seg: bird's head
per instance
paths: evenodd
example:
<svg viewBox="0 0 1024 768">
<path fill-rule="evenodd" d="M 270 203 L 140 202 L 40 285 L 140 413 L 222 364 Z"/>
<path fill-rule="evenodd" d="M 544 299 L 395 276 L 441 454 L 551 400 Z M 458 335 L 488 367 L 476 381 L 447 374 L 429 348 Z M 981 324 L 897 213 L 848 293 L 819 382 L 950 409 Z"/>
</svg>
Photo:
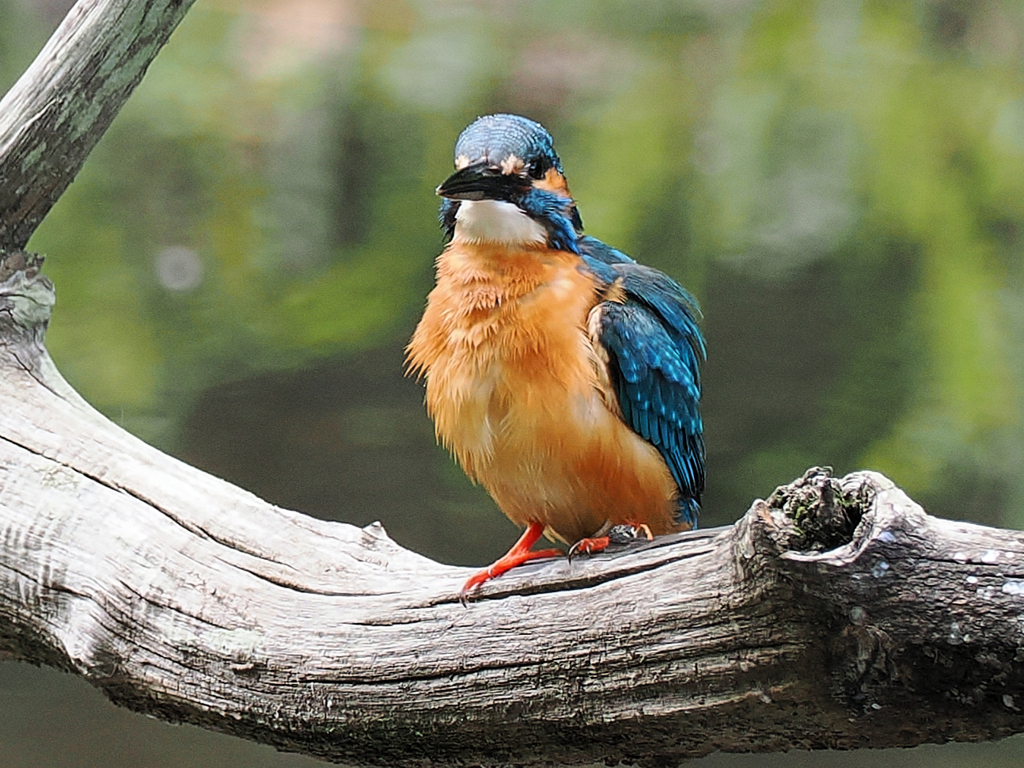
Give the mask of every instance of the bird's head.
<svg viewBox="0 0 1024 768">
<path fill-rule="evenodd" d="M 437 187 L 436 193 L 445 199 L 440 210 L 441 223 L 448 237 L 471 242 L 493 242 L 517 245 L 541 243 L 553 248 L 577 252 L 577 241 L 582 231 L 582 222 L 570 193 L 549 132 L 538 123 L 523 117 L 509 114 L 496 114 L 478 118 L 462 132 L 455 146 L 455 172 Z"/>
</svg>

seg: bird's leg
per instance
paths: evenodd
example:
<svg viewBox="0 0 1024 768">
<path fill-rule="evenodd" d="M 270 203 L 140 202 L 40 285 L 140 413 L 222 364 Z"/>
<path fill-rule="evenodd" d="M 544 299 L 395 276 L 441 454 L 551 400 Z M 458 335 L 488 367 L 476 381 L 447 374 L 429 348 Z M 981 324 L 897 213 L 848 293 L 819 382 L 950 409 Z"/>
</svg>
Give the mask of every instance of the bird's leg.
<svg viewBox="0 0 1024 768">
<path fill-rule="evenodd" d="M 465 600 L 471 591 L 483 583 L 502 574 L 516 566 L 534 559 L 561 556 L 562 552 L 557 549 L 550 549 L 535 551 L 531 551 L 532 546 L 541 538 L 546 526 L 540 522 L 531 522 L 520 538 L 506 554 L 487 568 L 477 573 L 467 580 L 460 592 L 460 599 Z"/>
<path fill-rule="evenodd" d="M 568 551 L 569 560 L 580 554 L 595 554 L 603 551 L 613 544 L 627 544 L 639 538 L 642 533 L 648 542 L 654 539 L 653 535 L 648 525 L 643 523 L 637 524 L 629 524 L 614 525 L 608 531 L 608 535 L 582 539 L 573 544 Z"/>
</svg>

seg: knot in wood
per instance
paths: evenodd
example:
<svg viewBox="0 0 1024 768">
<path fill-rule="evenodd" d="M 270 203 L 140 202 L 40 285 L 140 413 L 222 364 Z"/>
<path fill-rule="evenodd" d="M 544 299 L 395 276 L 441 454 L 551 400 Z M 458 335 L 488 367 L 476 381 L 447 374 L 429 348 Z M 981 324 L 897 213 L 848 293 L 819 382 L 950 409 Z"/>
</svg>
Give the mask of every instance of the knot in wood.
<svg viewBox="0 0 1024 768">
<path fill-rule="evenodd" d="M 835 549 L 851 542 L 858 525 L 873 503 L 874 493 L 867 481 L 852 487 L 833 476 L 831 467 L 812 467 L 800 478 L 788 485 L 778 487 L 767 500 L 768 507 L 783 511 L 787 524 L 785 549 L 807 552 L 822 552 Z"/>
<path fill-rule="evenodd" d="M 0 252 L 0 340 L 9 348 L 21 346 L 41 347 L 55 299 L 53 284 L 39 272 L 44 257 L 19 251 Z"/>
</svg>

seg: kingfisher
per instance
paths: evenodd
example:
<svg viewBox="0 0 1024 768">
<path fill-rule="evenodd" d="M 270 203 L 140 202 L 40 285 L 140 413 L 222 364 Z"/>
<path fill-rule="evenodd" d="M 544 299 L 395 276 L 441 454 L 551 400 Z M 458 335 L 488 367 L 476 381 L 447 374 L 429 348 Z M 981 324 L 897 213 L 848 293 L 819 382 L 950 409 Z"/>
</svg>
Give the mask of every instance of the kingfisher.
<svg viewBox="0 0 1024 768">
<path fill-rule="evenodd" d="M 706 356 L 696 300 L 672 278 L 583 233 L 583 223 L 547 129 L 535 121 L 511 113 L 479 117 L 460 134 L 455 147 L 455 171 L 435 189 L 442 200 L 439 217 L 446 244 L 436 263 L 436 282 L 406 352 L 409 371 L 425 380 L 425 403 L 439 442 L 449 449 L 468 476 L 488 491 L 504 514 L 526 530 L 505 556 L 467 580 L 459 596 L 464 599 L 483 583 L 528 560 L 562 555 L 559 549 L 532 550 L 542 535 L 569 545 L 569 555 L 599 552 L 619 538 L 649 537 L 696 527 L 705 480 L 705 452 L 701 416 L 699 366 Z"/>
</svg>

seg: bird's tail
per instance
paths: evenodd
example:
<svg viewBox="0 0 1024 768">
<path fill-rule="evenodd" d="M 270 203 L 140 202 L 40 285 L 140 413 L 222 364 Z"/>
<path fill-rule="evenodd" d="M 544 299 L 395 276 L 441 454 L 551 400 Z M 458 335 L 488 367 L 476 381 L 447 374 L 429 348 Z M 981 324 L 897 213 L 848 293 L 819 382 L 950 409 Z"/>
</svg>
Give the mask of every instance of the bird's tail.
<svg viewBox="0 0 1024 768">
<path fill-rule="evenodd" d="M 700 503 L 698 498 L 690 497 L 685 498 L 681 497 L 678 502 L 675 518 L 676 523 L 682 528 L 691 530 L 698 528 L 698 518 L 700 510 Z"/>
</svg>

